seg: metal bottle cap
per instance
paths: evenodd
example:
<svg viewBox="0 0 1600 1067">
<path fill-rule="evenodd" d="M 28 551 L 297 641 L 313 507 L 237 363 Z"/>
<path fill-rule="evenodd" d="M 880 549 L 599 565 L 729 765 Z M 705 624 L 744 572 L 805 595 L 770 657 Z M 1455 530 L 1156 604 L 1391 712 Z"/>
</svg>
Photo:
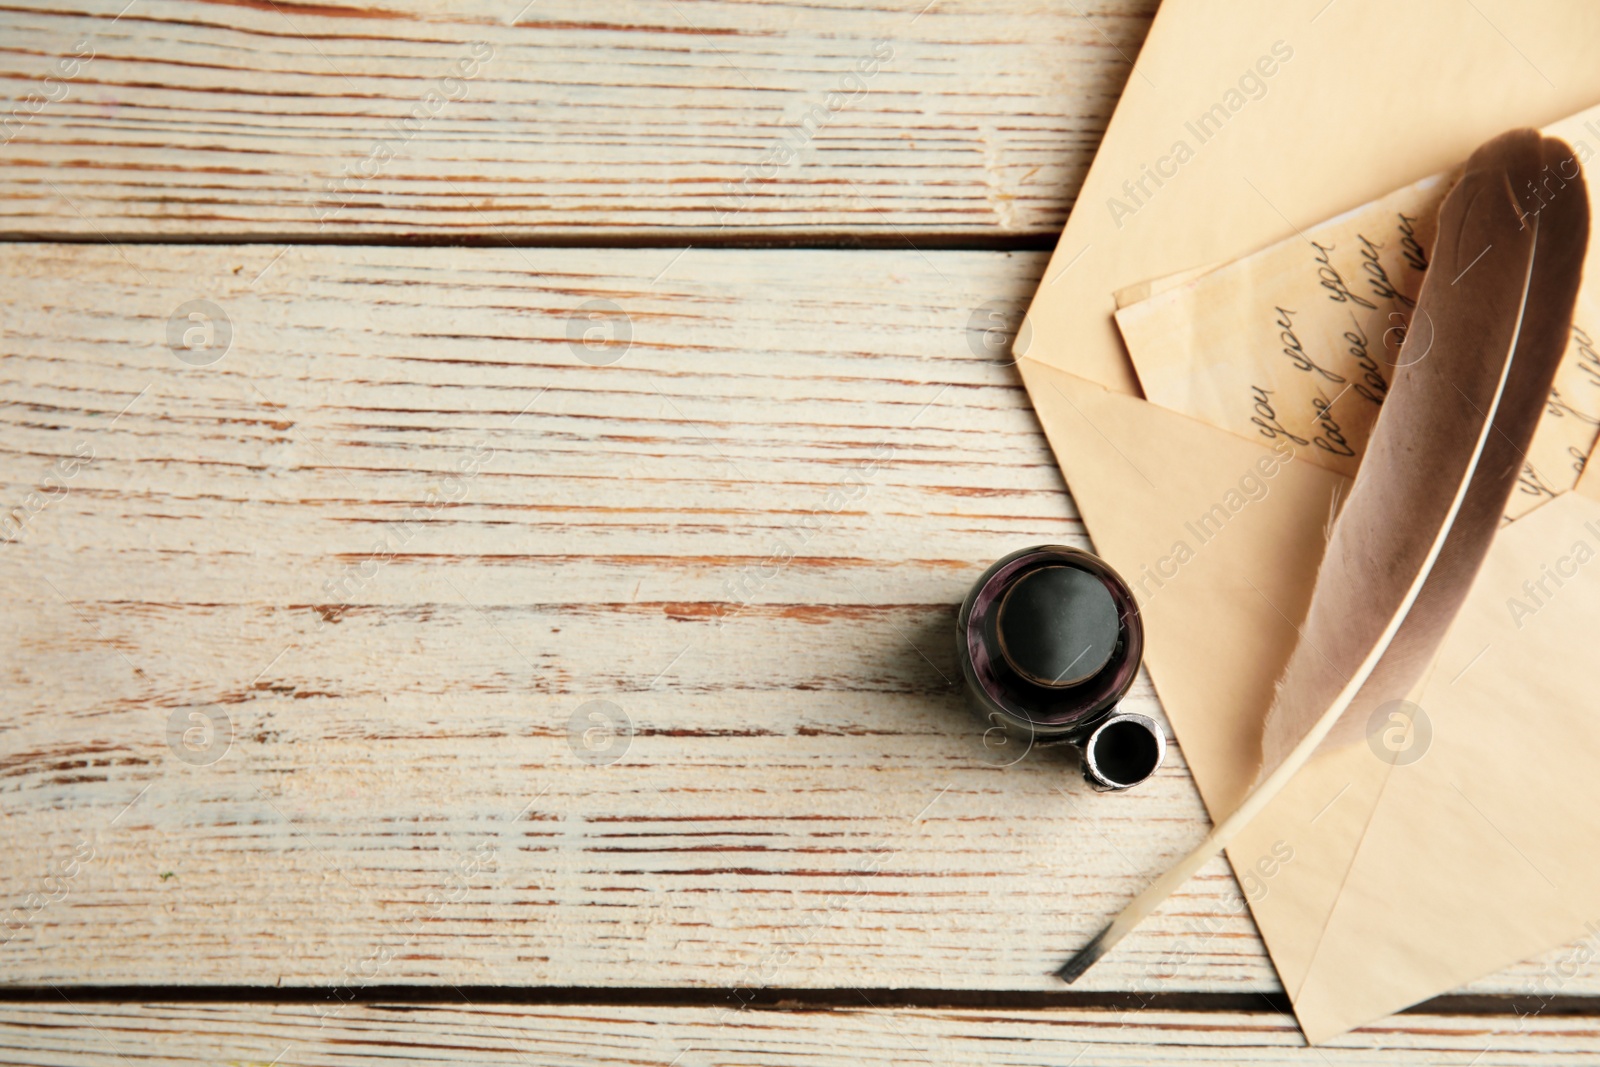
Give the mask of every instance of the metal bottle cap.
<svg viewBox="0 0 1600 1067">
<path fill-rule="evenodd" d="M 1103 790 L 1119 790 L 1129 788 L 1149 778 L 1163 762 L 1166 745 L 1163 732 L 1157 723 L 1149 717 L 1133 713 L 1118 713 L 1110 716 L 1083 740 L 1080 745 L 1085 776 L 1095 788 Z"/>
</svg>

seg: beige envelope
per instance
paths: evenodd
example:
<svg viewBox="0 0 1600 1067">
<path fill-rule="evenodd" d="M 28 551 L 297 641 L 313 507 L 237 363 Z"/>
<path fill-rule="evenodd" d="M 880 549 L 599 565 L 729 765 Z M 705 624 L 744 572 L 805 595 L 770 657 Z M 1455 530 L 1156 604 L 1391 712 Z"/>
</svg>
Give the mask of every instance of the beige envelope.
<svg viewBox="0 0 1600 1067">
<path fill-rule="evenodd" d="M 1482 141 L 1513 126 L 1542 126 L 1600 101 L 1600 5 L 1549 2 L 1314 0 L 1303 2 L 1167 0 L 1160 11 L 1031 309 L 1022 375 L 1097 550 L 1140 589 L 1150 672 L 1208 808 L 1218 818 L 1237 804 L 1255 771 L 1260 724 L 1303 619 L 1341 476 L 1143 401 L 1113 321 L 1114 291 L 1236 257 L 1463 160 Z M 1600 710 L 1589 664 L 1600 623 L 1600 568 L 1574 563 L 1578 543 L 1600 549 L 1600 476 L 1504 529 L 1431 674 L 1412 695 L 1432 725 L 1424 757 L 1397 767 L 1364 746 L 1322 754 L 1228 852 L 1307 1037 L 1315 1043 L 1582 935 L 1600 915 L 1600 785 Z M 1511 613 L 1508 602 L 1556 567 L 1573 570 L 1532 615 Z"/>
</svg>

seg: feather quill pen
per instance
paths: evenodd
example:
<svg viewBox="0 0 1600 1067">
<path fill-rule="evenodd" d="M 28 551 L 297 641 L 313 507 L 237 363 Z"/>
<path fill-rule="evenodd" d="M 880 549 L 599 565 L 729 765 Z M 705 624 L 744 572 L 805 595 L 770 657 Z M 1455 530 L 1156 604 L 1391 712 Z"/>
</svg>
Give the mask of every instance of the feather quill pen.
<svg viewBox="0 0 1600 1067">
<path fill-rule="evenodd" d="M 1070 984 L 1218 852 L 1263 809 L 1321 745 L 1353 742 L 1373 707 L 1405 695 L 1431 661 L 1489 549 L 1566 345 L 1588 239 L 1589 203 L 1579 167 L 1568 145 L 1528 129 L 1511 131 L 1479 147 L 1441 207 L 1436 244 L 1389 391 L 1347 501 L 1332 529 L 1307 616 L 1263 728 L 1261 768 L 1251 792 L 1190 855 L 1156 880 L 1057 973 Z"/>
</svg>

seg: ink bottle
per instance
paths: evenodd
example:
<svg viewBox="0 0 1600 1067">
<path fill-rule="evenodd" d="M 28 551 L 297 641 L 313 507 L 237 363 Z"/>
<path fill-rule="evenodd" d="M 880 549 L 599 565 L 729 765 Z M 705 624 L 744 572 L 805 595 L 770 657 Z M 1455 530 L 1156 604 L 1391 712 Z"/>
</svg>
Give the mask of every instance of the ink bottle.
<svg viewBox="0 0 1600 1067">
<path fill-rule="evenodd" d="M 956 639 L 969 703 L 980 719 L 1029 745 L 1073 744 L 1080 750 L 1086 779 L 1099 790 L 1126 789 L 1150 777 L 1165 757 L 1165 738 L 1158 723 L 1146 716 L 1115 711 L 1138 673 L 1144 647 L 1139 608 L 1130 588 L 1110 566 L 1093 554 L 1066 546 L 1044 545 L 1013 552 L 996 562 L 974 583 L 958 614 Z"/>
</svg>

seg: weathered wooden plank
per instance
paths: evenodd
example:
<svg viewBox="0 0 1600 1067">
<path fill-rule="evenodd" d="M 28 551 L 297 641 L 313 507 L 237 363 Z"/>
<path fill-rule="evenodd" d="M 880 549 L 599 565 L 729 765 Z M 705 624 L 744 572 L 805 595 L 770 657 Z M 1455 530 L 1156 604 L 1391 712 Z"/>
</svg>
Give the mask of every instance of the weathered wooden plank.
<svg viewBox="0 0 1600 1067">
<path fill-rule="evenodd" d="M 848 972 L 900 985 L 1045 984 L 1046 963 L 1195 833 L 1200 810 L 1178 762 L 1154 789 L 1123 799 L 1092 796 L 1059 757 L 999 771 L 950 687 L 953 604 L 988 560 L 1021 543 L 1083 537 L 1012 368 L 974 356 L 967 327 L 977 297 L 1020 303 L 1042 259 L 991 254 L 448 250 L 275 248 L 11 246 L 3 250 L 9 340 L 3 481 L 18 501 L 81 443 L 94 451 L 3 553 L 8 717 L 5 899 L 23 898 L 80 842 L 94 852 L 5 950 L 11 982 L 835 984 Z M 1220 958 L 1171 964 L 1200 983 L 1271 983 L 1230 879 L 1219 865 L 1145 942 L 1141 974 L 1166 958 L 1191 909 L 1224 916 Z M 182 363 L 166 343 L 169 315 L 201 293 L 231 321 L 231 349 L 211 367 Z M 215 708 L 235 738 L 226 759 L 190 767 L 168 745 L 167 720 Z M 610 700 L 636 731 L 624 759 L 591 759 L 569 724 L 589 700 Z M 567 341 L 570 315 L 595 298 L 626 308 L 632 346 L 583 352 L 586 363 Z M 1038 938 L 1012 930 L 1016 906 L 1038 910 Z M 1107 970 L 1101 984 L 1126 987 L 1137 975 Z"/>
<path fill-rule="evenodd" d="M 1086 543 L 1013 368 L 985 356 L 973 305 L 1020 306 L 1043 257 L 989 253 L 455 249 L 21 245 L 1 248 L 0 482 L 12 540 L 0 545 L 0 718 L 5 981 L 15 984 L 156 983 L 358 987 L 381 983 L 1050 989 L 1050 967 L 1203 831 L 1203 816 L 1180 755 L 1146 788 L 1116 796 L 1089 793 L 1066 756 L 993 751 L 951 687 L 954 605 L 988 560 L 1029 542 Z M 1271 991 L 1277 986 L 1231 877 L 1219 861 L 1090 975 L 1086 989 Z M 1482 984 L 1546 993 L 1568 949 Z M 1591 965 L 1554 984 L 1568 995 L 1600 988 Z M 576 314 L 595 299 L 616 306 L 606 322 Z M 1144 681 L 1131 704 L 1160 714 Z"/>
<path fill-rule="evenodd" d="M 800 4 L 779 0 L 586 0 L 582 5 L 508 0 L 224 4 L 181 0 L 21 5 L 0 11 L 0 232 L 30 235 L 278 235 L 500 239 L 683 229 L 705 236 L 796 235 L 1051 234 L 1059 230 L 1145 34 L 1157 0 L 935 0 Z"/>
<path fill-rule="evenodd" d="M 993 1064 L 1002 1067 L 1165 1064 L 1354 1067 L 1358 1065 L 1492 1067 L 1525 1064 L 1590 1064 L 1600 1055 L 1600 1033 L 1591 1017 L 1403 1015 L 1317 1048 L 1306 1048 L 1291 1018 L 1269 1013 L 1199 1013 L 1145 1010 L 872 1009 L 808 1011 L 739 1010 L 733 1002 L 727 1007 L 668 1007 L 369 1004 L 267 1005 L 220 1003 L 71 1004 L 63 1000 L 53 1004 L 0 1004 L 0 1046 L 8 1063 L 60 1067 L 133 1062 L 337 1065 L 347 1067 L 415 1059 L 467 1064 L 675 1064 L 687 1067 L 729 1063 L 754 1065 Z"/>
</svg>

